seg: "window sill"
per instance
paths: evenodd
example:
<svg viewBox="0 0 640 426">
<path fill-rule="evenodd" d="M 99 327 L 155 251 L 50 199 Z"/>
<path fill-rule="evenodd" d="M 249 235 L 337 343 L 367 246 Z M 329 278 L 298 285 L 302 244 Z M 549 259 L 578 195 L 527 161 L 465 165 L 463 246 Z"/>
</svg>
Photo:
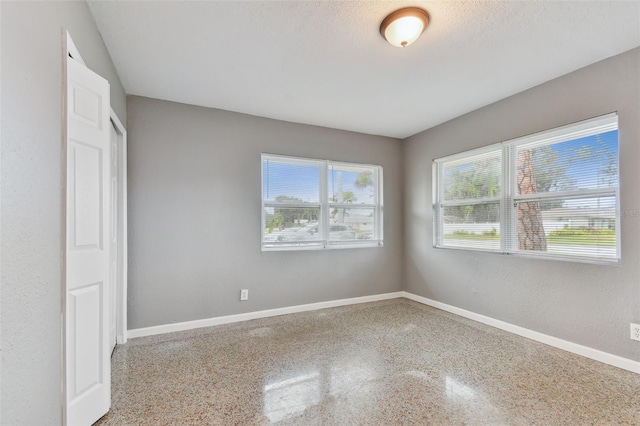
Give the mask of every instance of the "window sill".
<svg viewBox="0 0 640 426">
<path fill-rule="evenodd" d="M 561 261 L 568 262 L 615 266 L 621 266 L 621 259 L 586 257 L 571 256 L 538 252 L 524 252 L 520 251 L 512 252 L 506 252 L 498 250 L 489 250 L 477 248 L 467 248 L 451 246 L 443 246 L 433 245 L 433 248 L 438 249 L 475 252 L 491 254 L 505 255 L 523 258 L 531 258 L 545 260 Z"/>
<path fill-rule="evenodd" d="M 363 248 L 379 248 L 383 247 L 383 241 L 369 241 L 365 242 L 361 242 L 355 243 L 351 242 L 347 243 L 331 243 L 325 244 L 321 243 L 316 245 L 286 245 L 262 246 L 261 250 L 262 252 L 293 251 L 320 250 L 352 249 Z"/>
</svg>

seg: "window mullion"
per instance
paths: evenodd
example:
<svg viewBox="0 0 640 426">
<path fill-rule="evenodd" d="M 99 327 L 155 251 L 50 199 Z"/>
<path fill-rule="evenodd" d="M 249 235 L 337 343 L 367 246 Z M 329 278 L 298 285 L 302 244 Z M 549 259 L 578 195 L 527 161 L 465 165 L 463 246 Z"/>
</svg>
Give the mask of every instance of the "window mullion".
<svg viewBox="0 0 640 426">
<path fill-rule="evenodd" d="M 615 191 L 616 213 L 615 235 L 616 241 L 616 250 L 617 256 L 619 261 L 621 261 L 621 231 L 620 214 L 621 210 L 620 205 L 620 188 L 618 184 Z"/>
<path fill-rule="evenodd" d="M 515 178 L 514 174 L 515 166 L 515 156 L 512 144 L 503 144 L 503 156 L 502 160 L 503 164 L 503 177 L 502 181 L 503 189 L 503 193 L 501 209 L 500 227 L 501 241 L 501 250 L 505 253 L 509 253 L 513 251 L 514 247 L 514 240 L 518 237 L 516 236 L 517 228 L 515 210 L 513 206 L 513 196 L 515 192 Z"/>
<path fill-rule="evenodd" d="M 320 209 L 319 232 L 323 247 L 327 247 L 329 232 L 329 216 L 328 193 L 328 173 L 329 161 L 323 161 L 323 166 L 320 171 L 320 199 L 321 205 Z"/>
<path fill-rule="evenodd" d="M 374 238 L 378 241 L 378 245 L 382 245 L 383 237 L 384 233 L 383 224 L 384 223 L 383 218 L 383 181 L 382 170 L 379 166 L 374 169 L 375 176 L 376 175 L 374 192 L 375 206 L 375 217 L 374 217 L 376 229 L 375 230 Z"/>
<path fill-rule="evenodd" d="M 607 196 L 615 196 L 615 189 L 609 188 L 604 188 L 600 189 L 585 189 L 570 191 L 561 191 L 520 195 L 513 195 L 513 202 L 540 201 L 562 199 L 564 200 L 578 198 L 591 198 Z"/>
<path fill-rule="evenodd" d="M 442 163 L 438 161 L 435 165 L 432 178 L 433 182 L 432 192 L 433 194 L 432 198 L 433 202 L 433 215 L 434 219 L 433 224 L 433 243 L 434 247 L 438 247 L 442 245 L 443 241 L 443 233 L 442 202 L 443 196 L 442 173 Z"/>
<path fill-rule="evenodd" d="M 358 209 L 372 209 L 376 207 L 376 204 L 367 204 L 347 203 L 343 203 L 329 202 L 328 204 L 330 209 L 333 208 L 337 208 Z"/>
<path fill-rule="evenodd" d="M 442 207 L 451 207 L 462 206 L 479 205 L 499 203 L 502 201 L 503 197 L 502 197 L 497 197 L 478 199 L 472 199 L 452 201 L 443 201 L 440 203 Z"/>
<path fill-rule="evenodd" d="M 306 202 L 302 203 L 290 202 L 263 202 L 264 207 L 283 208 L 304 208 L 315 207 L 320 208 L 322 203 L 310 203 Z"/>
<path fill-rule="evenodd" d="M 374 204 L 373 215 L 374 224 L 373 233 L 374 239 L 378 240 L 379 230 L 379 214 L 377 206 L 378 204 L 378 190 L 377 192 L 378 184 L 378 171 L 376 167 L 373 171 L 372 181 L 374 188 L 373 200 Z"/>
</svg>

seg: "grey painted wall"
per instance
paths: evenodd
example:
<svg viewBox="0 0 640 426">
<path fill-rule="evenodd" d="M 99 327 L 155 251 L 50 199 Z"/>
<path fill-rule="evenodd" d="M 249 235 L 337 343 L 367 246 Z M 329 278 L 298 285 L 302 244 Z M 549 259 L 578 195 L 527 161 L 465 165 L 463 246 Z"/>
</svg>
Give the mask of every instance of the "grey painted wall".
<svg viewBox="0 0 640 426">
<path fill-rule="evenodd" d="M 620 111 L 622 208 L 633 212 L 640 208 L 639 80 L 640 53 L 637 49 L 553 81 L 410 138 L 404 147 L 397 140 L 274 121 L 250 116 L 140 98 L 130 98 L 130 209 L 131 243 L 130 328 L 399 290 L 403 275 L 407 291 L 633 359 L 640 359 L 640 347 L 628 338 L 628 321 L 640 318 L 640 217 L 623 215 L 623 265 L 617 268 L 431 249 L 430 162 L 434 158 L 616 110 Z M 1 424 L 59 424 L 61 420 L 60 370 L 61 228 L 61 27 L 68 28 L 88 66 L 111 81 L 112 106 L 124 123 L 127 119 L 124 91 L 84 2 L 1 2 L 0 7 L 1 47 L 1 243 Z M 381 249 L 353 249 L 328 251 L 261 253 L 259 245 L 259 153 L 265 152 L 383 164 L 385 171 L 385 247 Z M 249 302 L 238 302 L 239 288 L 251 289 Z M 516 281 L 516 274 L 530 274 L 531 278 Z"/>
<path fill-rule="evenodd" d="M 640 172 L 640 48 L 579 70 L 453 120 L 407 139 L 404 146 L 405 175 L 405 290 L 419 295 L 537 331 L 631 359 L 640 360 L 640 343 L 629 340 L 629 322 L 640 319 L 640 218 Z M 544 260 L 432 248 L 432 186 L 431 162 L 435 158 L 533 133 L 607 113 L 618 110 L 620 135 L 621 209 L 632 213 L 621 216 L 622 244 L 622 266 L 607 266 Z"/>
<path fill-rule="evenodd" d="M 402 247 L 401 144 L 399 140 L 284 122 L 235 113 L 139 97 L 128 96 L 129 130 L 129 325 L 130 329 L 301 304 L 383 293 L 401 290 Z M 379 164 L 384 168 L 385 214 L 385 243 L 384 248 L 267 252 L 260 251 L 261 219 L 261 152 L 306 157 Z M 250 296 L 249 301 L 239 302 L 239 291 L 248 287 Z"/>
<path fill-rule="evenodd" d="M 1 181 L 1 281 L 1 408 L 0 423 L 10 425 L 53 425 L 61 423 L 61 304 L 62 248 L 61 229 L 62 213 L 61 158 L 62 28 L 67 27 L 89 67 L 111 81 L 112 106 L 122 121 L 126 120 L 125 94 L 85 2 L 2 2 L 0 6 L 1 46 L 1 164 L 2 168 Z"/>
</svg>

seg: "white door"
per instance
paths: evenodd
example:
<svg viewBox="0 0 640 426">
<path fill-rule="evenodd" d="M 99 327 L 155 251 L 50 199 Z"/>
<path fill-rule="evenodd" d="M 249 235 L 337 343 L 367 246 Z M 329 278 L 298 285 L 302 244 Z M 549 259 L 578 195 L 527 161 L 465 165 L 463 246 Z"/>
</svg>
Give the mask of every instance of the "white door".
<svg viewBox="0 0 640 426">
<path fill-rule="evenodd" d="M 119 274 L 118 263 L 119 256 L 118 249 L 118 238 L 119 232 L 118 213 L 119 205 L 118 201 L 119 197 L 119 175 L 118 166 L 119 158 L 118 135 L 112 123 L 109 125 L 110 131 L 110 148 L 111 152 L 110 171 L 110 203 L 111 208 L 110 217 L 110 233 L 109 237 L 110 249 L 110 273 L 109 288 L 110 310 L 110 318 L 109 335 L 110 351 L 112 352 L 116 344 L 117 293 Z"/>
<path fill-rule="evenodd" d="M 109 326 L 110 309 L 109 284 L 110 170 L 110 123 L 109 82 L 71 58 L 67 58 L 66 139 L 66 269 L 65 292 L 65 365 L 66 423 L 70 425 L 91 425 L 109 410 L 111 401 Z"/>
</svg>

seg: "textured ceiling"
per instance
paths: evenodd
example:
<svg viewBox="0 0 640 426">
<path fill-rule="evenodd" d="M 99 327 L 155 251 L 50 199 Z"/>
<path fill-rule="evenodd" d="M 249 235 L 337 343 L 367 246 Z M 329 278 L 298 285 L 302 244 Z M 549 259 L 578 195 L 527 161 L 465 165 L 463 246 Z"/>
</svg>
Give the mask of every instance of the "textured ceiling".
<svg viewBox="0 0 640 426">
<path fill-rule="evenodd" d="M 232 1 L 89 1 L 89 5 L 127 93 L 302 123 L 403 138 L 569 72 L 640 45 L 640 2 L 587 2 L 535 1 L 474 2 L 462 1 L 285 1 L 236 2 Z M 431 22 L 421 39 L 406 49 L 390 47 L 379 35 L 379 24 L 388 13 L 403 6 L 419 6 L 429 11 Z"/>
</svg>

